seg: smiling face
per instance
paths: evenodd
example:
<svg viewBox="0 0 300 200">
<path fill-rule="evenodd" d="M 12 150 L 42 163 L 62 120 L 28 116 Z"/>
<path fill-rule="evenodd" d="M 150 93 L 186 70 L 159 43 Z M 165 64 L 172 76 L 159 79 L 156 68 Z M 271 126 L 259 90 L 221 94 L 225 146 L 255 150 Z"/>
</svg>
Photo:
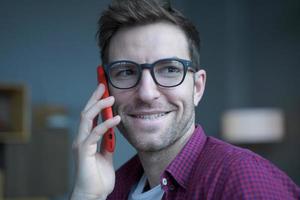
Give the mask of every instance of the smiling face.
<svg viewBox="0 0 300 200">
<path fill-rule="evenodd" d="M 201 99 L 204 90 L 205 78 L 205 71 L 201 70 L 196 73 L 188 72 L 182 84 L 178 86 L 170 88 L 164 88 L 156 85 L 148 69 L 143 70 L 141 79 L 139 83 L 136 87 L 129 89 L 119 89 L 115 88 L 110 85 L 110 93 L 115 97 L 114 112 L 121 116 L 121 123 L 118 127 L 127 140 L 139 151 L 158 151 L 186 140 L 193 133 L 195 122 L 195 107 Z M 152 63 L 160 59 L 173 57 L 190 60 L 187 40 L 185 34 L 175 25 L 164 22 L 150 24 L 125 28 L 118 31 L 112 38 L 109 48 L 109 62 L 121 60 L 130 60 L 139 63 Z"/>
</svg>

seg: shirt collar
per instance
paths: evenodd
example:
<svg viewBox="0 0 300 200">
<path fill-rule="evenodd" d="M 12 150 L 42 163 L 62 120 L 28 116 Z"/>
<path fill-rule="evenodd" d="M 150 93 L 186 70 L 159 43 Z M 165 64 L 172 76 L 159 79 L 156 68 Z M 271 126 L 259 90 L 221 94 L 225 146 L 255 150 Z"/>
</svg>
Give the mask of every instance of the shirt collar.
<svg viewBox="0 0 300 200">
<path fill-rule="evenodd" d="M 201 126 L 200 125 L 196 125 L 194 132 L 191 137 L 183 148 L 173 161 L 170 163 L 166 169 L 166 173 L 167 171 L 179 185 L 186 189 L 195 164 L 197 164 L 197 160 L 205 144 L 207 137 L 204 132 Z"/>
</svg>

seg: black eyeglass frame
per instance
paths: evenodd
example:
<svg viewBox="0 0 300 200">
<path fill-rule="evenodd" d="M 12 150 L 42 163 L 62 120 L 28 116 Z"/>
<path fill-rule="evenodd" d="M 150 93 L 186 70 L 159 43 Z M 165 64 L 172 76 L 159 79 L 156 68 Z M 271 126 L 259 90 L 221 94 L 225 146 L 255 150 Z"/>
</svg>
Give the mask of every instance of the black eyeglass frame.
<svg viewBox="0 0 300 200">
<path fill-rule="evenodd" d="M 192 65 L 192 61 L 178 58 L 163 58 L 165 59 L 160 59 L 152 63 L 145 63 L 141 64 L 128 60 L 120 60 L 112 62 L 108 64 L 103 65 L 105 73 L 107 77 L 110 84 L 114 87 L 118 89 L 130 89 L 136 87 L 139 83 L 141 79 L 142 75 L 142 71 L 145 69 L 149 69 L 150 71 L 150 73 L 153 79 L 156 84 L 162 87 L 168 88 L 175 87 L 181 84 L 184 80 L 188 70 L 191 70 L 192 72 L 196 72 Z M 178 84 L 170 86 L 166 86 L 159 83 L 156 79 L 154 72 L 154 67 L 157 63 L 161 62 L 165 62 L 163 61 L 175 61 L 179 62 L 183 65 L 184 69 L 184 73 L 182 79 Z M 133 86 L 124 88 L 120 87 L 114 85 L 110 77 L 109 72 L 109 68 L 117 63 L 130 63 L 135 65 L 138 66 L 138 70 L 139 76 L 136 82 Z"/>
</svg>

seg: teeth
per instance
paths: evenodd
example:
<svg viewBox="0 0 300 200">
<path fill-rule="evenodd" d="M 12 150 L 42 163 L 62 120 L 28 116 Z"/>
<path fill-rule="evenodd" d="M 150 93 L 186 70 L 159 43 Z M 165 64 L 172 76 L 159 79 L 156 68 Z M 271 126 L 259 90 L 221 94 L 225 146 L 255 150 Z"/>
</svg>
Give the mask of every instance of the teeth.
<svg viewBox="0 0 300 200">
<path fill-rule="evenodd" d="M 160 113 L 158 114 L 144 115 L 135 115 L 136 118 L 145 119 L 151 120 L 156 119 L 165 115 L 165 113 Z"/>
</svg>

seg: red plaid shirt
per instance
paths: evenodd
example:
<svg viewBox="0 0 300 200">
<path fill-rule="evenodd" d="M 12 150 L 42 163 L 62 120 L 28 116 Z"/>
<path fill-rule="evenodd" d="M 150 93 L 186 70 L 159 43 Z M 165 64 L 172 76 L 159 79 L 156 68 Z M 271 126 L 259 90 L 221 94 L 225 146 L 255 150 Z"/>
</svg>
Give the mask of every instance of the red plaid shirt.
<svg viewBox="0 0 300 200">
<path fill-rule="evenodd" d="M 194 133 L 186 145 L 161 175 L 161 183 L 162 187 L 165 192 L 163 200 L 176 200 L 225 199 L 233 200 L 250 199 L 261 199 L 266 200 L 270 199 L 291 200 L 300 199 L 300 188 L 283 172 L 268 161 L 248 150 L 236 147 L 212 137 L 207 137 L 201 127 L 197 126 Z M 119 169 L 116 173 L 116 183 L 113 193 L 107 198 L 110 200 L 126 200 L 132 188 L 139 180 L 144 172 L 138 157 L 135 156 Z"/>
</svg>

